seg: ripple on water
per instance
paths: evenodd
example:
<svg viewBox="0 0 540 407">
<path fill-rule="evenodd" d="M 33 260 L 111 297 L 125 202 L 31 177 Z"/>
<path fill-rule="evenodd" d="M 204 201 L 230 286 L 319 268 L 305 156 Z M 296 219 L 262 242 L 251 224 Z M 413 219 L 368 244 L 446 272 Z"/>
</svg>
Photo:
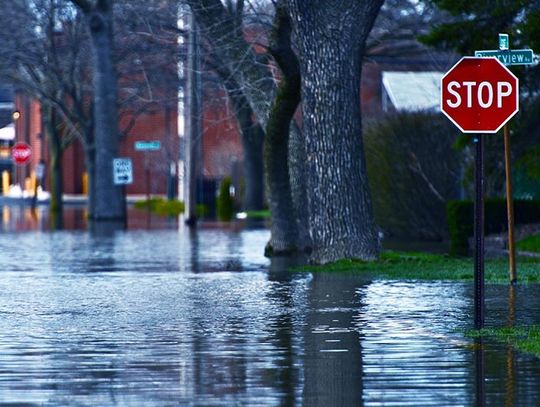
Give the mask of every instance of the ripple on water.
<svg viewBox="0 0 540 407">
<path fill-rule="evenodd" d="M 303 405 L 473 405 L 475 357 L 471 342 L 456 330 L 469 326 L 471 314 L 471 284 L 385 281 L 369 281 L 346 274 L 295 274 L 271 269 L 261 250 L 268 238 L 268 231 L 229 232 L 204 230 L 195 238 L 178 231 L 126 232 L 101 240 L 80 232 L 0 234 L 0 403 L 50 405 Z M 539 363 L 523 355 L 508 353 L 507 349 L 491 345 L 485 349 L 487 402 L 511 397 L 515 406 L 540 396 Z M 520 321 L 538 321 L 540 298 L 536 287 L 519 288 L 515 317 Z M 508 318 L 506 287 L 488 286 L 489 323 Z M 5 253 L 27 246 L 17 265 Z"/>
</svg>

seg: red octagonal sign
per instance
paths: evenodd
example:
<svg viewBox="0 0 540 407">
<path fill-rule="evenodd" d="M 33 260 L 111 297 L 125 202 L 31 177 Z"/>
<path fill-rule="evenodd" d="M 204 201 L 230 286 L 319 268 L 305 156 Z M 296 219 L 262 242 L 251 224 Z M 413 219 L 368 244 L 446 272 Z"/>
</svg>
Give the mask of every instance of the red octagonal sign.
<svg viewBox="0 0 540 407">
<path fill-rule="evenodd" d="M 12 158 L 15 164 L 19 165 L 23 165 L 27 164 L 30 160 L 31 156 L 31 147 L 27 143 L 21 142 L 17 142 L 12 148 L 11 152 Z"/>
<path fill-rule="evenodd" d="M 519 111 L 519 103 L 518 78 L 511 72 L 496 58 L 486 58 L 464 57 L 449 70 L 443 77 L 441 81 L 441 110 L 463 133 L 495 133 L 512 117 Z"/>
</svg>

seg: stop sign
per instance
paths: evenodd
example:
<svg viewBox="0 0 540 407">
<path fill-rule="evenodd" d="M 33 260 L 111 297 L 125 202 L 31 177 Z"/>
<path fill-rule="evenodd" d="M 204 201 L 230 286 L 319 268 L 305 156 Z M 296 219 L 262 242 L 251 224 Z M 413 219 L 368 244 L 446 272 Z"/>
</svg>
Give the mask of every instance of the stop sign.
<svg viewBox="0 0 540 407">
<path fill-rule="evenodd" d="M 519 111 L 518 78 L 495 58 L 486 58 L 464 57 L 449 70 L 443 77 L 441 81 L 441 110 L 463 133 L 495 133 L 513 116 Z"/>
<path fill-rule="evenodd" d="M 19 165 L 23 165 L 27 164 L 30 160 L 31 156 L 31 147 L 27 143 L 21 142 L 17 142 L 12 148 L 11 153 L 12 159 L 15 164 Z"/>
</svg>

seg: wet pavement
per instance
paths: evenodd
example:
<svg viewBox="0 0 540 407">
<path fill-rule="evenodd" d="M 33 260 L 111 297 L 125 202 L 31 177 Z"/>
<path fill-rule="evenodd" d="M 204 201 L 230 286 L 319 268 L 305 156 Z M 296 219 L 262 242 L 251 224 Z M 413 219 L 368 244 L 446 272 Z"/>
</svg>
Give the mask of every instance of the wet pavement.
<svg viewBox="0 0 540 407">
<path fill-rule="evenodd" d="M 145 230 L 147 218 L 132 213 L 131 230 L 100 238 L 75 226 L 62 231 L 48 231 L 48 220 L 43 212 L 25 217 L 25 211 L 11 210 L 7 223 L 4 210 L 0 241 L 0 405 L 27 406 L 180 406 L 296 406 L 468 406 L 475 405 L 532 406 L 540 404 L 540 359 L 518 353 L 505 345 L 489 342 L 480 347 L 461 333 L 472 325 L 472 284 L 456 282 L 371 281 L 349 274 L 289 273 L 284 262 L 271 262 L 261 254 L 270 233 L 265 229 L 210 225 L 192 233 L 175 220 L 150 219 L 154 229 Z M 540 323 L 540 285 L 519 286 L 514 292 L 506 285 L 487 285 L 487 326 Z"/>
</svg>

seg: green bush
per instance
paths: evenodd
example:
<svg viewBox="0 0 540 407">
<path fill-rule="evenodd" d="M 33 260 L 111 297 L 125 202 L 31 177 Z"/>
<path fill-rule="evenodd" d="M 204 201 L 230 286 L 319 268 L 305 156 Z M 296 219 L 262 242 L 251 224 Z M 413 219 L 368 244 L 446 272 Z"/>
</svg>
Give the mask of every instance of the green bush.
<svg viewBox="0 0 540 407">
<path fill-rule="evenodd" d="M 397 114 L 367 125 L 364 138 L 368 176 L 371 191 L 375 221 L 384 231 L 386 235 L 410 239 L 440 240 L 447 238 L 445 211 L 445 201 L 458 198 L 460 171 L 459 153 L 452 148 L 458 132 L 450 121 L 440 115 L 426 112 L 417 113 Z"/>
<path fill-rule="evenodd" d="M 142 209 L 149 210 L 154 213 L 163 216 L 177 216 L 184 212 L 184 203 L 180 201 L 176 200 L 168 200 L 161 198 L 152 198 L 149 200 L 138 201 L 134 203 L 134 207 L 138 209 Z"/>
<path fill-rule="evenodd" d="M 223 221 L 229 221 L 233 218 L 234 212 L 234 204 L 232 196 L 230 194 L 230 188 L 232 184 L 232 181 L 230 177 L 225 177 L 220 185 L 219 192 L 216 202 L 216 206 L 217 216 L 218 220 Z"/>
<path fill-rule="evenodd" d="M 196 205 L 196 214 L 198 218 L 204 218 L 208 217 L 210 211 L 207 205 L 202 203 Z"/>
<path fill-rule="evenodd" d="M 450 237 L 450 254 L 455 255 L 467 255 L 469 250 L 468 240 L 474 233 L 474 205 L 472 201 L 468 200 L 462 201 L 449 201 L 446 206 L 447 220 Z M 507 217 L 506 200 L 502 199 L 485 199 L 485 234 L 500 233 L 507 230 Z M 540 201 L 536 200 L 514 200 L 514 224 L 523 224 L 540 222 Z"/>
</svg>

